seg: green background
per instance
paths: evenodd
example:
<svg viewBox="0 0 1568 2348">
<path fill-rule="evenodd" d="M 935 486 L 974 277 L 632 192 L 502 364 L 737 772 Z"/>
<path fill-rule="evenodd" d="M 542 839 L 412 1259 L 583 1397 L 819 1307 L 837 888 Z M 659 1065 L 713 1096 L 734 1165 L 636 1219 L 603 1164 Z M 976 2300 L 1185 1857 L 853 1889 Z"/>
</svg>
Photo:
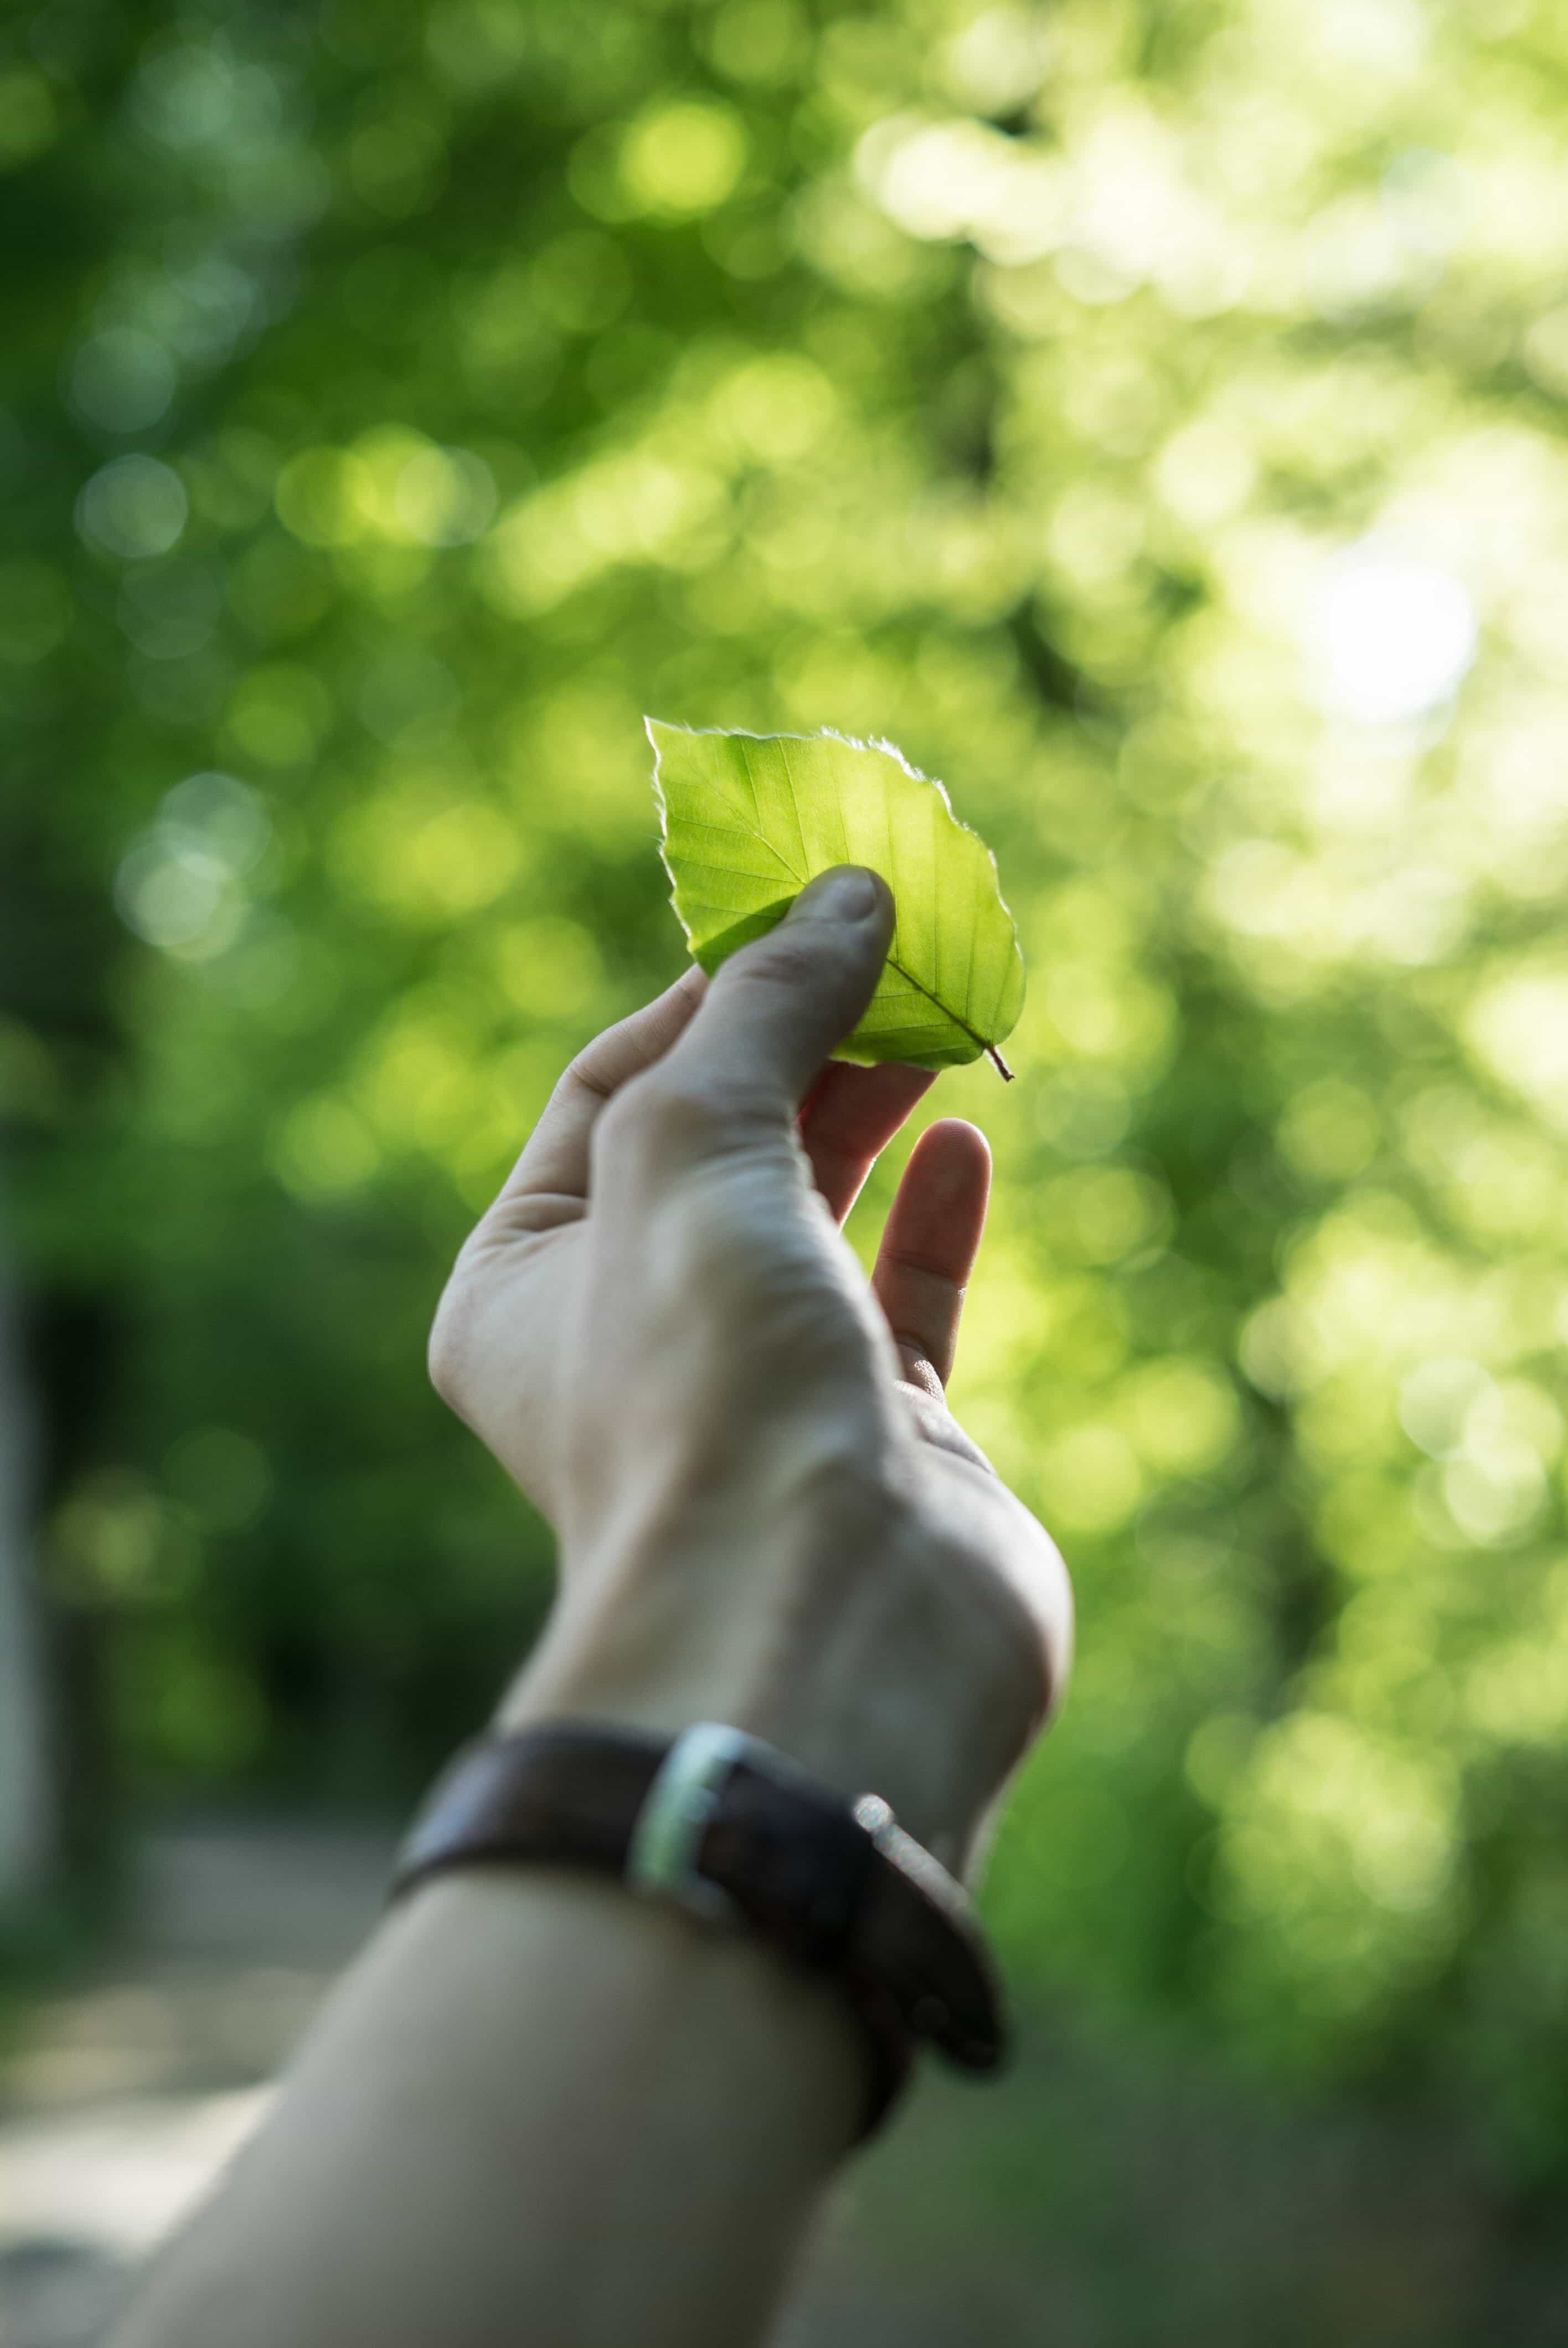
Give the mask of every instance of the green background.
<svg viewBox="0 0 1568 2348">
<path fill-rule="evenodd" d="M 7 1210 L 45 1442 L 38 1552 L 80 1846 L 124 1797 L 340 1804 L 400 1800 L 479 1714 L 548 1602 L 549 1540 L 425 1388 L 423 1338 L 448 1262 L 576 1045 L 673 976 L 682 955 L 657 860 L 643 711 L 686 723 L 889 735 L 994 847 L 1031 973 L 1006 1087 L 984 1064 L 942 1078 L 929 1112 L 972 1115 L 996 1147 L 998 1198 L 954 1395 L 961 1417 L 1059 1535 L 1078 1582 L 1081 1652 L 1068 1712 L 1020 1780 L 986 1895 L 1014 1980 L 1122 2049 L 1158 2043 L 1219 2095 L 1397 2115 L 1462 2161 L 1477 2239 L 1525 2241 L 1568 2171 L 1568 1572 L 1560 1464 L 1568 1305 L 1568 791 L 1567 19 L 1545 0 L 888 5 L 445 0 L 172 10 L 53 5 L 12 18 L 0 67 L 0 463 L 8 541 L 0 569 L 0 1093 Z M 1460 2339 L 1369 2292 L 1307 2338 Z M 1085 2339 L 1165 2338 L 1105 2313 Z M 852 1227 L 864 1245 L 888 1192 L 881 1175 Z"/>
</svg>

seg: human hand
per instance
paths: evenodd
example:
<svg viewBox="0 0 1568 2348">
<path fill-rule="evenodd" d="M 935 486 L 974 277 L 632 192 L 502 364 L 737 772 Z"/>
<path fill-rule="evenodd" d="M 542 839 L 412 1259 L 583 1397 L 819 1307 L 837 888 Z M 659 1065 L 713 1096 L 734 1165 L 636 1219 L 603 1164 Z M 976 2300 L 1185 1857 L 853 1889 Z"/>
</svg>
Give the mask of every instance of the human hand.
<svg viewBox="0 0 1568 2348">
<path fill-rule="evenodd" d="M 823 1064 L 869 1001 L 893 932 L 892 901 L 876 877 L 845 868 L 813 882 L 778 930 L 728 961 L 710 987 L 697 971 L 589 1046 L 563 1076 L 508 1182 L 462 1251 L 437 1313 L 430 1350 L 434 1382 L 558 1529 L 562 1586 L 551 1623 L 502 1710 L 507 1725 L 569 1711 L 671 1729 L 718 1717 L 768 1739 L 847 1794 L 883 1793 L 911 1833 L 961 1869 L 999 1788 L 1043 1721 L 1064 1677 L 1071 1640 L 1071 1597 L 1056 1548 L 953 1422 L 942 1397 L 989 1189 L 989 1152 L 973 1127 L 944 1120 L 921 1137 L 900 1185 L 869 1287 L 839 1228 L 881 1148 L 932 1080 L 912 1068 Z"/>
</svg>

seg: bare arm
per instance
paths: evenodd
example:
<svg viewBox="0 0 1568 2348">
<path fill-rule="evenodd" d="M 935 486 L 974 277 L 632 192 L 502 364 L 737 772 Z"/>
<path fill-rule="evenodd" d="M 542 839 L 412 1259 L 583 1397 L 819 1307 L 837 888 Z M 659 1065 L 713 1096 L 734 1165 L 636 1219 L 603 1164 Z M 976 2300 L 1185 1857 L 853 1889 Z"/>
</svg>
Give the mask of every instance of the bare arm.
<svg viewBox="0 0 1568 2348">
<path fill-rule="evenodd" d="M 506 1189 L 465 1250 L 438 1315 L 432 1365 L 442 1390 L 552 1519 L 561 1540 L 562 1591 L 544 1640 L 501 1707 L 507 1725 L 566 1714 L 671 1729 L 722 1718 L 770 1740 L 845 1793 L 882 1792 L 909 1830 L 958 1870 L 969 1865 L 1001 1785 L 1047 1714 L 1067 1659 L 1069 1601 L 1056 1551 L 949 1419 L 940 1397 L 984 1210 L 989 1161 L 971 1128 L 934 1127 L 910 1161 L 871 1290 L 835 1226 L 927 1080 L 902 1070 L 821 1069 L 875 984 L 892 921 L 881 886 L 845 874 L 816 883 L 781 930 L 732 962 L 709 991 L 689 981 L 595 1044 L 565 1078 Z M 521 1870 L 431 1883 L 388 1920 L 331 2003 L 260 2139 L 153 2274 L 118 2348 L 503 2348 L 741 2347 L 764 2333 L 821 2192 L 854 2137 L 866 2080 L 859 2027 L 836 1988 L 793 1972 L 766 1948 L 567 1872 Z"/>
</svg>

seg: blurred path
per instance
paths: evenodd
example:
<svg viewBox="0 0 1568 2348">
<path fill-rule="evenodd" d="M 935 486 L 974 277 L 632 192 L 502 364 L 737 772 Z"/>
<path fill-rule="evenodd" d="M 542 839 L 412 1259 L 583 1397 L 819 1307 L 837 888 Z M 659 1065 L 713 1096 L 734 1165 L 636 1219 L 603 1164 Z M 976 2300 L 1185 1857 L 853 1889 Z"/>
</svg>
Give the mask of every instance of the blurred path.
<svg viewBox="0 0 1568 2348">
<path fill-rule="evenodd" d="M 130 2271 L 197 2199 L 262 2115 L 274 2075 L 375 1915 L 393 1852 L 392 1837 L 218 1822 L 150 1834 L 138 1852 L 134 1927 L 98 1979 L 36 2007 L 0 2080 L 0 2348 L 95 2348 L 111 2322 Z M 964 2333 L 920 2327 L 919 2316 L 825 2279 L 792 2313 L 787 2348 L 947 2348 Z"/>
<path fill-rule="evenodd" d="M 1400 2122 L 1325 2102 L 1311 2112 L 1262 2096 L 1173 2045 L 1060 2016 L 1029 2023 L 1013 2073 L 984 2091 L 930 2069 L 913 2106 L 885 2144 L 850 2168 L 772 2348 L 1561 2348 L 1568 2339 L 1568 2252 L 1554 2229 L 1512 2221 L 1490 2164 L 1434 2114 Z M 138 1926 L 97 1979 L 38 2008 L 0 2081 L 0 2348 L 97 2348 L 131 2267 L 200 2194 L 261 2115 L 271 2078 L 375 1913 L 392 1851 L 391 1837 L 221 1822 L 150 1835 L 139 1851 Z"/>
<path fill-rule="evenodd" d="M 262 2115 L 273 2075 L 376 1914 L 394 1847 L 392 1837 L 218 1822 L 150 1834 L 138 1852 L 134 1927 L 98 1979 L 36 2007 L 0 2080 L 0 2348 L 95 2348 L 110 2322 L 129 2271 L 198 2199 Z M 792 2314 L 787 2348 L 946 2348 L 963 2333 L 919 2328 L 919 2318 L 855 2291 L 826 2280 Z"/>
<path fill-rule="evenodd" d="M 150 1835 L 138 1850 L 133 1930 L 99 1978 L 36 2009 L 0 2080 L 0 2348 L 85 2348 L 100 2337 L 126 2272 L 198 2197 L 259 2117 L 271 2077 L 375 1912 L 392 1849 L 390 1836 L 220 1823 Z"/>
</svg>

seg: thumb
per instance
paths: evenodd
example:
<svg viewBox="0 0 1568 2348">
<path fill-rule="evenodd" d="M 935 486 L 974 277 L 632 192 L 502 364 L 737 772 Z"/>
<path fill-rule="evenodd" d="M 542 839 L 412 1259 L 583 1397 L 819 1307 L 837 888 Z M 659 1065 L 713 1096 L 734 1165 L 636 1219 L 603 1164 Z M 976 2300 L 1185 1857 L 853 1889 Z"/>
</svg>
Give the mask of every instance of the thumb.
<svg viewBox="0 0 1568 2348">
<path fill-rule="evenodd" d="M 700 1070 L 704 1084 L 724 1092 L 742 1088 L 776 1095 L 782 1110 L 794 1113 L 833 1048 L 851 1031 L 872 997 L 892 939 L 896 915 L 891 891 L 878 875 L 864 868 L 842 865 L 815 878 L 796 899 L 782 922 L 765 937 L 733 954 L 717 973 L 699 1010 L 666 1063 L 671 1076 Z"/>
</svg>

